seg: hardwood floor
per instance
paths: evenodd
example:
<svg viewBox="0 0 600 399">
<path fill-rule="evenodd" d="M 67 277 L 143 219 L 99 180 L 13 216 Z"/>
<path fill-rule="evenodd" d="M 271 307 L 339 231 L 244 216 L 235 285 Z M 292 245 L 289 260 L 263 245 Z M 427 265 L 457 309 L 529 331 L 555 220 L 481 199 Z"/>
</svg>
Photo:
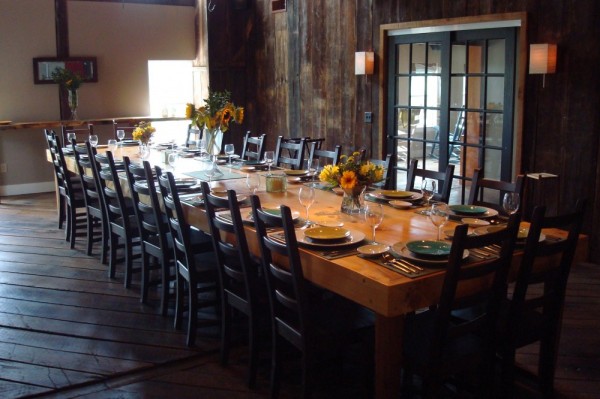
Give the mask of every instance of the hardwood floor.
<svg viewBox="0 0 600 399">
<path fill-rule="evenodd" d="M 218 364 L 218 336 L 199 336 L 195 349 L 185 347 L 185 334 L 172 328 L 172 318 L 164 318 L 157 314 L 158 301 L 153 297 L 153 306 L 139 304 L 139 286 L 124 289 L 121 274 L 114 281 L 108 278 L 106 267 L 95 258 L 85 256 L 83 239 L 72 251 L 64 240 L 64 231 L 57 228 L 54 194 L 33 195 L 3 198 L 0 204 L 0 398 L 30 397 L 131 398 L 199 398 L 260 398 L 268 396 L 268 360 L 261 365 L 257 391 L 245 387 L 246 351 L 244 347 L 234 350 L 230 365 L 225 369 Z M 600 279 L 600 269 L 593 265 L 583 265 L 573 269 L 569 283 L 556 384 L 559 398 L 600 398 Z M 367 395 L 346 379 L 336 376 L 318 397 L 363 397 Z M 520 352 L 518 362 L 532 368 L 538 348 L 532 347 Z M 283 397 L 294 397 L 300 389 L 294 380 L 285 382 Z M 535 397 L 524 393 L 521 397 Z"/>
</svg>

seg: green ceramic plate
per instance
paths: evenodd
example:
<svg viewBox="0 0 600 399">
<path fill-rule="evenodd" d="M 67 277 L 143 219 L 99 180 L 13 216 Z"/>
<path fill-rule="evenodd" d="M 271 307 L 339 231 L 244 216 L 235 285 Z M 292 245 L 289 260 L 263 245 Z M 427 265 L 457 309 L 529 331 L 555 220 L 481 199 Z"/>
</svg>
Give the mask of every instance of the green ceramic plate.
<svg viewBox="0 0 600 399">
<path fill-rule="evenodd" d="M 420 240 L 418 241 L 413 241 L 406 243 L 406 247 L 412 252 L 418 255 L 431 256 L 448 256 L 450 252 L 451 248 L 451 244 L 441 241 L 436 241 Z"/>
<path fill-rule="evenodd" d="M 478 206 L 472 205 L 452 205 L 448 207 L 457 214 L 472 215 L 480 215 L 486 213 L 488 209 L 485 207 Z"/>
</svg>

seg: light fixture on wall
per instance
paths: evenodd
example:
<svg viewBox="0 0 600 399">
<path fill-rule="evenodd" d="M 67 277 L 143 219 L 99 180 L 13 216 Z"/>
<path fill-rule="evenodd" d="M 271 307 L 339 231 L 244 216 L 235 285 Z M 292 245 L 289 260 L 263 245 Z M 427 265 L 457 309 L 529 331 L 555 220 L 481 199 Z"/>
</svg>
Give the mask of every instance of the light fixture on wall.
<svg viewBox="0 0 600 399">
<path fill-rule="evenodd" d="M 355 75 L 369 75 L 373 74 L 374 70 L 374 52 L 370 51 L 365 52 L 355 52 Z"/>
<path fill-rule="evenodd" d="M 529 67 L 529 74 L 543 74 L 543 87 L 545 87 L 545 75 L 549 73 L 556 73 L 557 51 L 557 44 L 530 44 Z"/>
</svg>

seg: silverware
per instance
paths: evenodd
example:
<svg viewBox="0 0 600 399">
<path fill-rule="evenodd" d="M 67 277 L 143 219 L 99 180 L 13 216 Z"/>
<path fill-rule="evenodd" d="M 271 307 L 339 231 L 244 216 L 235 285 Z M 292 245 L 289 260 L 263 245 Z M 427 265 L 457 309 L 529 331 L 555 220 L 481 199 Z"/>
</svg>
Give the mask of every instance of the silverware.
<svg viewBox="0 0 600 399">
<path fill-rule="evenodd" d="M 409 268 L 401 263 L 392 255 L 386 252 L 382 254 L 382 257 L 386 265 L 394 267 L 406 273 L 416 273 L 417 271 L 413 269 Z"/>
<path fill-rule="evenodd" d="M 396 259 L 396 261 L 401 263 L 407 267 L 415 270 L 415 272 L 421 272 L 425 270 L 421 267 L 411 263 L 403 259 Z"/>
</svg>

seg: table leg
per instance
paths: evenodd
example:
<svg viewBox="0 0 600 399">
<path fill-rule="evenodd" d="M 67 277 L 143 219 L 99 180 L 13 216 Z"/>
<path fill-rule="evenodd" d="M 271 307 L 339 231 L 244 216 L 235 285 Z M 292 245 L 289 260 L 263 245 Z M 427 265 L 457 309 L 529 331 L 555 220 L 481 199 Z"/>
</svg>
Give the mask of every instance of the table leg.
<svg viewBox="0 0 600 399">
<path fill-rule="evenodd" d="M 404 323 L 404 316 L 390 318 L 377 314 L 375 328 L 375 388 L 376 398 L 400 398 L 401 378 L 402 343 Z"/>
</svg>

